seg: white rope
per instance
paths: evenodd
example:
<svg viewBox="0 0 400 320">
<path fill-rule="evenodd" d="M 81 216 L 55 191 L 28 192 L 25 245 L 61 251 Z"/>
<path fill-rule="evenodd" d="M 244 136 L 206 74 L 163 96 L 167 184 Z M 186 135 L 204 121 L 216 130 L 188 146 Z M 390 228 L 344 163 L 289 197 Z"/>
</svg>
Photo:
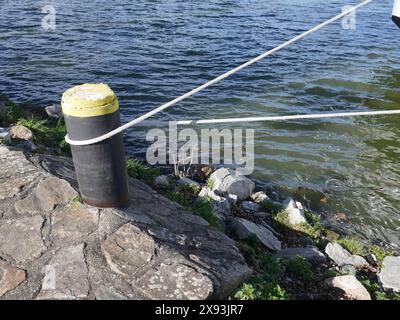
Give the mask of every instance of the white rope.
<svg viewBox="0 0 400 320">
<path fill-rule="evenodd" d="M 185 120 L 177 121 L 176 124 L 179 125 L 207 124 L 231 123 L 248 122 L 274 121 L 284 121 L 291 120 L 310 119 L 332 118 L 343 117 L 369 116 L 378 115 L 387 115 L 400 114 L 400 110 L 391 110 L 387 111 L 378 111 L 356 112 L 333 113 L 317 114 L 307 114 L 299 115 L 279 116 L 259 117 L 237 118 L 218 119 L 200 120 Z"/>
<path fill-rule="evenodd" d="M 266 52 L 243 64 L 202 85 L 171 101 L 162 105 L 159 107 L 105 134 L 101 136 L 91 139 L 79 141 L 70 140 L 67 134 L 65 138 L 66 142 L 72 145 L 88 145 L 97 143 L 112 137 L 113 136 L 120 133 L 125 130 L 170 107 L 189 97 L 226 78 L 251 65 L 298 41 L 309 35 L 330 24 L 346 16 L 350 13 L 364 6 L 373 1 L 374 0 L 367 0 L 322 23 L 284 43 L 273 49 Z"/>
</svg>

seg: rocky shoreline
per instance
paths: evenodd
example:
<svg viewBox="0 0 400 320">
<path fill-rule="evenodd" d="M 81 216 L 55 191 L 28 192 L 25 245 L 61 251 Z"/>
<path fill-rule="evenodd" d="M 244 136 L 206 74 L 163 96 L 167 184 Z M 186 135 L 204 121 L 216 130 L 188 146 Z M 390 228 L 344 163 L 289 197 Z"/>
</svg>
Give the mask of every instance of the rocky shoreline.
<svg viewBox="0 0 400 320">
<path fill-rule="evenodd" d="M 132 199 L 134 206 L 126 210 L 99 210 L 80 203 L 68 147 L 63 140 L 65 130 L 58 106 L 42 109 L 16 105 L 3 96 L 0 100 L 0 211 L 0 299 L 163 299 L 194 299 L 223 298 L 253 300 L 310 299 L 400 300 L 400 254 L 389 248 L 371 245 L 356 238 L 341 234 L 325 225 L 321 216 L 307 208 L 296 199 L 288 198 L 278 201 L 262 190 L 257 190 L 254 182 L 230 169 L 201 166 L 160 175 L 158 168 L 150 168 L 137 159 L 128 159 L 128 171 L 131 177 Z M 52 271 L 61 278 L 52 290 Z M 17 240 L 22 231 L 26 235 L 25 242 Z"/>
</svg>

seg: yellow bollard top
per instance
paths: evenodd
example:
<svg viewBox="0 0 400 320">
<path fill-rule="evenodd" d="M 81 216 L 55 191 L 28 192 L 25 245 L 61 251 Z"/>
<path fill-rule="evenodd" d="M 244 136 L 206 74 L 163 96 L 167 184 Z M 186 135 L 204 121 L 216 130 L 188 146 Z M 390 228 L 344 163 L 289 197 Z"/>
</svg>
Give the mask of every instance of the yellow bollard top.
<svg viewBox="0 0 400 320">
<path fill-rule="evenodd" d="M 101 84 L 85 84 L 76 86 L 65 91 L 62 97 L 62 102 L 61 102 L 63 113 L 66 115 L 78 117 L 89 117 L 100 116 L 112 113 L 118 110 L 119 104 L 117 97 L 108 85 L 100 83 Z"/>
</svg>

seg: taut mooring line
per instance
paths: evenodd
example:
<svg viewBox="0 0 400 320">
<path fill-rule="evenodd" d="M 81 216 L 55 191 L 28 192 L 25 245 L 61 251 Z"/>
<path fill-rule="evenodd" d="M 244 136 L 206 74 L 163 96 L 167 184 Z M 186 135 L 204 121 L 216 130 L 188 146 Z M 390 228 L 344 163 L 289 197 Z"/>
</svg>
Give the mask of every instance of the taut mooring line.
<svg viewBox="0 0 400 320">
<path fill-rule="evenodd" d="M 298 120 L 330 118 L 345 117 L 369 116 L 380 115 L 389 115 L 400 114 L 400 110 L 389 110 L 387 111 L 377 111 L 355 112 L 332 113 L 314 114 L 291 115 L 285 116 L 280 116 L 258 117 L 236 118 L 217 119 L 199 120 L 184 120 L 176 121 L 176 125 L 183 125 L 206 124 L 233 123 L 257 122 L 268 121 L 279 121 Z"/>
<path fill-rule="evenodd" d="M 303 33 L 266 52 L 239 66 L 202 85 L 171 101 L 162 105 L 155 109 L 105 134 L 95 138 L 86 140 L 78 141 L 70 140 L 67 134 L 65 138 L 66 142 L 72 145 L 89 145 L 97 143 L 112 137 L 133 126 L 162 111 L 199 92 L 216 83 L 259 61 L 292 44 L 315 32 L 328 25 L 344 17 L 354 11 L 372 2 L 374 0 L 367 0 L 322 23 Z"/>
</svg>

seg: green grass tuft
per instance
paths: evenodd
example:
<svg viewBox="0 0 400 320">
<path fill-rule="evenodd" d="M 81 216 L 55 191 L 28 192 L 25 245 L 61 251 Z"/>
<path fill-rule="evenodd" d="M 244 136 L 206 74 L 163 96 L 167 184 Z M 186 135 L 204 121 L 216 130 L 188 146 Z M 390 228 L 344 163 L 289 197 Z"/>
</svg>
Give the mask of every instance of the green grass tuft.
<svg viewBox="0 0 400 320">
<path fill-rule="evenodd" d="M 213 211 L 212 200 L 208 198 L 206 198 L 201 200 L 194 203 L 192 207 L 192 209 L 195 214 L 200 216 L 207 221 L 210 225 L 219 229 L 222 230 L 223 228 L 222 224 L 214 214 Z"/>
<path fill-rule="evenodd" d="M 155 168 L 148 166 L 138 159 L 128 157 L 126 161 L 128 174 L 130 177 L 151 182 L 156 176 L 160 175 L 160 172 L 158 168 Z"/>
<path fill-rule="evenodd" d="M 311 264 L 304 258 L 300 256 L 299 255 L 296 259 L 286 260 L 285 259 L 284 264 L 286 267 L 286 271 L 293 276 L 298 279 L 306 281 L 311 281 L 314 277 L 314 273 Z"/>
<path fill-rule="evenodd" d="M 384 258 L 388 256 L 393 256 L 396 254 L 395 251 L 386 249 L 375 245 L 368 248 L 368 252 L 374 254 L 377 259 L 379 269 L 380 267 L 381 269 Z"/>
<path fill-rule="evenodd" d="M 361 255 L 359 256 L 365 255 L 366 251 L 364 246 L 360 241 L 355 238 L 351 237 L 346 237 L 335 241 L 342 246 L 351 253 L 355 255 Z"/>
<path fill-rule="evenodd" d="M 234 295 L 234 298 L 240 300 L 285 300 L 289 298 L 286 293 L 279 285 L 284 273 L 284 268 L 276 259 L 271 256 L 264 253 L 261 256 L 260 262 L 261 272 L 257 275 L 252 277 L 248 282 L 243 284 Z"/>
</svg>

